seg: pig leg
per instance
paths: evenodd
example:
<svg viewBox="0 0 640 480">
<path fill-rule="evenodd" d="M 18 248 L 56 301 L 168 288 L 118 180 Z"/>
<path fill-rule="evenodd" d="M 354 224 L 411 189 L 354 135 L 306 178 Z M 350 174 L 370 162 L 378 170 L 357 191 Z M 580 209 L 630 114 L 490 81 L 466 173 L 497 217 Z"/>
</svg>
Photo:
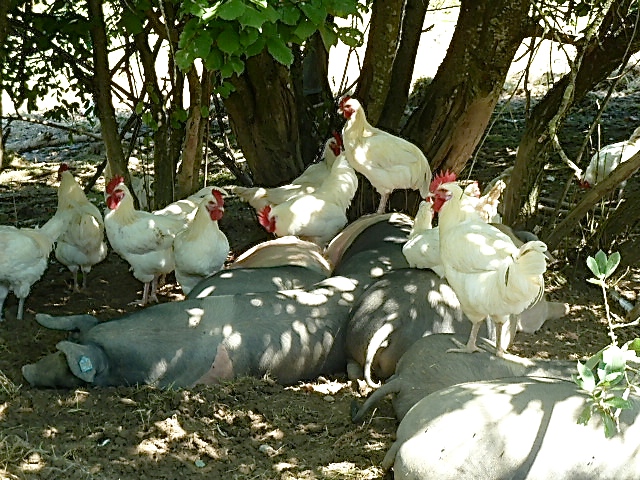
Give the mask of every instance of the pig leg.
<svg viewBox="0 0 640 480">
<path fill-rule="evenodd" d="M 223 344 L 218 344 L 216 356 L 210 369 L 200 378 L 194 384 L 216 384 L 222 379 L 232 379 L 234 376 L 232 360 L 230 358 L 227 349 Z"/>
<path fill-rule="evenodd" d="M 401 392 L 401 380 L 397 378 L 392 378 L 369 396 L 363 405 L 358 409 L 354 401 L 352 405 L 352 423 L 360 423 L 363 421 L 365 414 L 383 398 L 388 394 L 397 393 Z"/>
<path fill-rule="evenodd" d="M 53 316 L 46 314 L 40 313 L 35 316 L 36 321 L 41 325 L 47 328 L 55 330 L 74 331 L 86 331 L 98 324 L 99 320 L 94 316 L 87 314 L 64 316 Z"/>
</svg>

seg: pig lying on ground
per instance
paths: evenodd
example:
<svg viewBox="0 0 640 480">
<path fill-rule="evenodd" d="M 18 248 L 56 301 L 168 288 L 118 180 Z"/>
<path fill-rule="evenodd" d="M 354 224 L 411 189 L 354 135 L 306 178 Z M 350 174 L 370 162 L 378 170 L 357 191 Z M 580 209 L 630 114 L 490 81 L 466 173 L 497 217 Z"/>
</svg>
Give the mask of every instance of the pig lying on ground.
<svg viewBox="0 0 640 480">
<path fill-rule="evenodd" d="M 201 298 L 206 296 L 242 293 L 255 293 L 271 291 L 307 288 L 329 276 L 332 270 L 332 266 L 324 257 L 320 248 L 314 243 L 301 240 L 296 237 L 288 236 L 258 244 L 245 252 L 226 268 L 199 282 L 185 298 Z"/>
<path fill-rule="evenodd" d="M 458 333 L 467 334 L 471 331 L 471 324 L 463 315 L 456 295 L 446 282 L 430 270 L 408 268 L 390 271 L 369 287 L 359 298 L 351 313 L 347 329 L 347 349 L 349 378 L 364 378 L 371 387 L 379 387 L 372 379 L 372 373 L 379 379 L 385 379 L 393 375 L 398 361 L 411 345 L 423 336 L 435 333 Z"/>
<path fill-rule="evenodd" d="M 383 469 L 393 468 L 395 478 L 422 480 L 490 480 L 513 479 L 541 480 L 556 479 L 589 480 L 637 480 L 640 472 L 640 403 L 637 397 L 631 396 L 633 407 L 629 410 L 623 410 L 620 417 L 621 433 L 607 440 L 600 416 L 594 415 L 586 426 L 577 424 L 576 420 L 585 406 L 586 395 L 573 383 L 549 379 L 515 378 L 483 382 L 465 383 L 432 393 L 416 404 L 407 414 L 399 425 L 396 440 L 383 460 Z"/>
<path fill-rule="evenodd" d="M 373 392 L 362 406 L 354 415 L 352 419 L 356 423 L 361 422 L 366 414 L 383 398 L 389 394 L 395 394 L 392 403 L 398 419 L 402 420 L 410 408 L 424 397 L 438 390 L 461 383 L 513 377 L 532 376 L 571 380 L 571 375 L 576 372 L 576 362 L 556 360 L 526 359 L 510 355 L 500 358 L 486 351 L 467 354 L 447 352 L 452 346 L 452 334 L 434 334 L 417 339 L 398 361 L 395 373 L 383 386 Z M 463 343 L 467 333 L 459 333 L 454 336 Z"/>
<path fill-rule="evenodd" d="M 40 314 L 36 318 L 44 327 L 77 332 L 74 341 L 61 341 L 57 346 L 59 351 L 34 364 L 23 366 L 23 374 L 32 386 L 73 387 L 80 381 L 102 386 L 117 385 L 152 384 L 164 387 L 186 387 L 199 383 L 211 383 L 223 378 L 245 375 L 261 376 L 268 374 L 281 384 L 288 384 L 326 374 L 344 372 L 346 368 L 345 343 L 346 321 L 354 301 L 371 279 L 372 272 L 406 266 L 398 239 L 404 236 L 404 225 L 391 223 L 391 217 L 378 216 L 377 221 L 361 231 L 374 252 L 367 257 L 366 266 L 358 262 L 341 262 L 344 275 L 328 278 L 310 289 L 214 296 L 157 305 L 104 323 L 89 315 L 54 317 Z M 365 252 L 355 253 L 360 243 L 357 234 L 347 246 L 350 260 Z M 342 259 L 346 250 L 340 250 L 336 257 Z"/>
<path fill-rule="evenodd" d="M 346 362 L 344 351 L 344 328 L 355 283 L 344 277 L 335 277 L 319 284 L 309 292 L 301 290 L 217 296 L 156 305 L 111 321 L 101 323 L 87 315 L 60 317 L 38 314 L 35 319 L 47 328 L 78 331 L 76 341 L 61 341 L 56 346 L 66 357 L 65 363 L 59 361 L 58 354 L 22 368 L 23 375 L 32 386 L 68 386 L 77 383 L 73 376 L 97 386 L 149 384 L 164 387 L 187 387 L 201 383 L 207 384 L 241 375 L 263 376 L 268 374 L 281 384 L 290 384 L 302 379 L 312 379 L 320 375 L 344 371 Z M 63 370 L 50 371 L 54 364 Z"/>
</svg>

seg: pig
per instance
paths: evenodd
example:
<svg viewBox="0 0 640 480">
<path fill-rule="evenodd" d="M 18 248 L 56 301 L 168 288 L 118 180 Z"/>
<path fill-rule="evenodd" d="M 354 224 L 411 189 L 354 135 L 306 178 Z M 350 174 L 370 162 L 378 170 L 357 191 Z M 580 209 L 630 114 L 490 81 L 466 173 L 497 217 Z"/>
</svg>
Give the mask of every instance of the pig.
<svg viewBox="0 0 640 480">
<path fill-rule="evenodd" d="M 453 345 L 452 336 L 462 343 L 468 336 L 465 332 L 457 334 L 434 334 L 417 339 L 402 356 L 398 362 L 394 373 L 386 383 L 372 393 L 352 417 L 354 423 L 360 423 L 366 414 L 383 398 L 389 394 L 395 394 L 392 401 L 394 410 L 398 420 L 402 420 L 411 407 L 426 396 L 438 390 L 460 383 L 497 379 L 518 376 L 535 376 L 571 380 L 571 375 L 577 371 L 575 362 L 556 360 L 526 359 L 511 355 L 500 358 L 486 351 L 469 354 L 446 352 Z"/>
<path fill-rule="evenodd" d="M 398 361 L 405 351 L 422 336 L 438 333 L 469 333 L 472 325 L 463 315 L 456 295 L 446 282 L 431 270 L 408 268 L 389 271 L 376 282 L 368 287 L 355 304 L 349 319 L 347 330 L 347 338 L 348 372 L 351 379 L 363 377 L 369 386 L 376 388 L 381 385 L 373 381 L 372 374 L 383 380 L 393 375 Z"/>
<path fill-rule="evenodd" d="M 548 379 L 516 377 L 516 378 L 458 384 L 426 396 L 411 408 L 398 427 L 397 436 L 381 464 L 385 470 L 393 469 L 395 478 L 419 480 L 523 479 L 534 480 L 562 479 L 599 480 L 636 480 L 640 471 L 640 400 L 631 395 L 632 408 L 621 412 L 620 418 L 621 432 L 611 438 L 605 438 L 603 422 L 597 414 L 585 425 L 577 424 L 577 419 L 586 405 L 587 395 L 571 382 Z"/>
<path fill-rule="evenodd" d="M 101 323 L 87 315 L 60 317 L 38 314 L 35 319 L 44 327 L 76 331 L 75 341 L 63 340 L 55 346 L 66 356 L 66 364 L 57 363 L 58 371 L 50 371 L 56 360 L 46 357 L 38 363 L 23 366 L 22 375 L 33 386 L 49 387 L 66 386 L 73 382 L 72 375 L 94 386 L 110 386 L 147 384 L 162 387 L 188 387 L 246 375 L 262 376 L 269 375 L 276 381 L 285 385 L 327 374 L 344 372 L 346 361 L 344 351 L 344 327 L 350 306 L 355 283 L 345 277 L 334 277 L 317 284 L 311 291 L 291 290 L 272 293 L 223 295 L 156 305 L 111 321 Z"/>
<path fill-rule="evenodd" d="M 357 234 L 346 244 L 348 250 L 338 252 L 343 274 L 330 277 L 306 289 L 210 296 L 157 305 L 102 323 L 91 315 L 53 317 L 45 314 L 38 314 L 35 319 L 45 327 L 75 332 L 73 339 L 59 342 L 56 347 L 59 351 L 35 363 L 23 366 L 22 374 L 33 387 L 68 387 L 81 382 L 98 386 L 149 384 L 161 387 L 187 387 L 201 383 L 208 384 L 242 375 L 270 376 L 276 381 L 285 385 L 327 374 L 344 372 L 346 368 L 345 335 L 348 314 L 355 300 L 371 279 L 372 273 L 406 265 L 399 243 L 395 239 L 405 236 L 404 225 L 391 223 L 390 217 L 381 216 L 358 233 L 367 237 L 367 242 L 361 243 Z M 356 252 L 363 244 L 372 249 L 364 267 L 359 261 L 343 262 L 344 252 L 349 251 L 349 260 L 369 252 Z"/>
<path fill-rule="evenodd" d="M 307 288 L 331 275 L 332 266 L 323 255 L 321 250 L 315 243 L 304 241 L 292 236 L 286 236 L 277 239 L 263 242 L 251 248 L 245 252 L 226 268 L 204 279 L 193 288 L 186 298 L 200 298 L 213 295 L 223 295 L 239 293 L 255 293 L 271 291 Z"/>
</svg>

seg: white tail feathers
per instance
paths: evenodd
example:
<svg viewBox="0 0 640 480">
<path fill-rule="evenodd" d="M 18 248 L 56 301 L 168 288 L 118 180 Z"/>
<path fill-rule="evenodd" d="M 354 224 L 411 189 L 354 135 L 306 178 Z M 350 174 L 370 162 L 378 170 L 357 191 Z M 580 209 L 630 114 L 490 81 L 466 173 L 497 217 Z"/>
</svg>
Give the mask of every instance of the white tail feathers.
<svg viewBox="0 0 640 480">
<path fill-rule="evenodd" d="M 542 275 L 546 270 L 546 257 L 547 245 L 540 241 L 531 241 L 522 245 L 515 260 L 515 264 L 518 265 L 518 270 L 521 275 L 530 276 Z"/>
</svg>

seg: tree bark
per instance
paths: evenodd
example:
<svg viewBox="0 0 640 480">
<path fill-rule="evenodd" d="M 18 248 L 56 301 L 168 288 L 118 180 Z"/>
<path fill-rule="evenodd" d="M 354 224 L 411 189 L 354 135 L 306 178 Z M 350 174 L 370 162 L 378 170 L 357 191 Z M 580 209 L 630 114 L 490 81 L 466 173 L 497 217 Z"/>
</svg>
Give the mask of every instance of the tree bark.
<svg viewBox="0 0 640 480">
<path fill-rule="evenodd" d="M 90 23 L 90 32 L 93 44 L 94 77 L 93 81 L 94 97 L 101 128 L 102 137 L 105 145 L 106 153 L 112 174 L 118 174 L 123 176 L 130 185 L 130 176 L 127 168 L 119 135 L 114 106 L 112 102 L 111 87 L 111 74 L 108 61 L 108 42 L 102 6 L 102 0 L 87 0 Z"/>
<path fill-rule="evenodd" d="M 5 63 L 4 45 L 8 34 L 8 19 L 7 15 L 10 2 L 6 0 L 0 3 L 0 65 L 4 65 Z M 4 154 L 4 135 L 1 120 L 0 123 L 0 170 L 7 166 L 8 162 Z M 0 118 L 2 118 L 3 112 L 2 95 L 4 87 L 2 68 L 0 68 Z"/>
<path fill-rule="evenodd" d="M 264 51 L 258 55 L 247 59 L 244 72 L 239 76 L 234 76 L 231 80 L 236 90 L 224 101 L 236 139 L 245 156 L 256 184 L 269 187 L 281 184 L 297 176 L 305 168 L 300 151 L 299 132 L 299 120 L 295 103 L 296 99 L 288 69 L 274 60 L 268 53 Z"/>
<path fill-rule="evenodd" d="M 526 123 L 518 149 L 514 167 L 508 186 L 503 195 L 503 221 L 509 225 L 527 226 L 527 220 L 537 208 L 537 190 L 536 186 L 540 184 L 543 168 L 552 144 L 548 132 L 550 121 L 557 115 L 570 80 L 570 74 L 567 74 L 553 87 L 533 109 L 530 117 Z M 614 4 L 607 15 L 599 33 L 588 47 L 576 76 L 572 104 L 578 103 L 600 82 L 619 66 L 627 53 L 640 51 L 640 36 L 635 34 L 635 13 L 629 13 L 627 17 L 619 19 L 620 8 L 629 1 L 623 0 Z"/>
<path fill-rule="evenodd" d="M 359 79 L 354 95 L 361 103 L 367 113 L 367 119 L 372 125 L 376 125 L 380 117 L 389 88 L 400 32 L 404 0 L 378 0 L 373 3 L 370 21 L 370 28 L 365 55 Z"/>
<path fill-rule="evenodd" d="M 388 93 L 377 126 L 388 131 L 397 132 L 406 107 L 411 87 L 411 81 L 422 31 L 426 14 L 429 4 L 429 0 L 407 0 L 405 5 L 400 39 L 392 70 Z"/>
<path fill-rule="evenodd" d="M 459 17 L 449 49 L 433 81 L 428 87 L 425 102 L 413 112 L 401 133 L 422 148 L 430 162 L 432 170 L 445 169 L 460 172 L 471 156 L 482 136 L 497 102 L 514 55 L 522 41 L 531 21 L 529 16 L 530 0 L 500 0 L 492 1 L 462 0 Z"/>
</svg>

